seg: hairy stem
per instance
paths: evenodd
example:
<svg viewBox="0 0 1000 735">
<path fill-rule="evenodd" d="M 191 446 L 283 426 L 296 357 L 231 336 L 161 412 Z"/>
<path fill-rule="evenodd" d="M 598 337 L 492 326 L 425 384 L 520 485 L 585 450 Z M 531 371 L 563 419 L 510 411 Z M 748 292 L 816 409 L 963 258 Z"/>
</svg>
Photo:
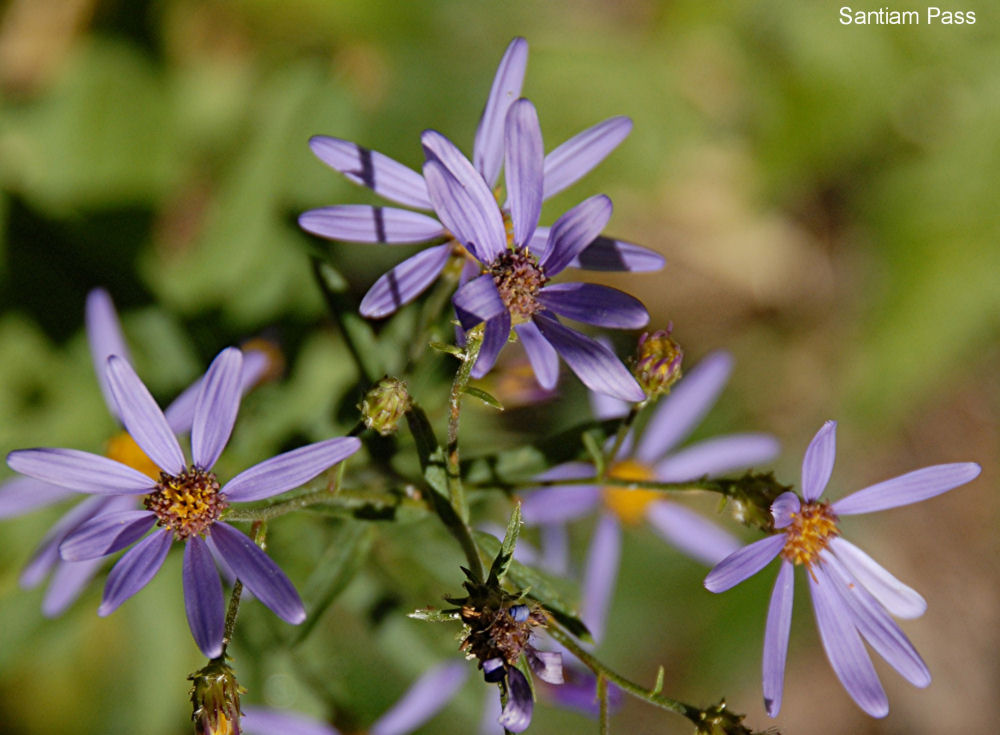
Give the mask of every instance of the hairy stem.
<svg viewBox="0 0 1000 735">
<path fill-rule="evenodd" d="M 449 414 L 446 453 L 448 486 L 451 503 L 463 523 L 468 523 L 468 509 L 461 480 L 458 443 L 462 398 L 471 376 L 471 371 L 478 357 L 482 342 L 481 333 L 474 331 L 469 334 L 462 361 L 454 379 L 449 397 Z"/>
</svg>

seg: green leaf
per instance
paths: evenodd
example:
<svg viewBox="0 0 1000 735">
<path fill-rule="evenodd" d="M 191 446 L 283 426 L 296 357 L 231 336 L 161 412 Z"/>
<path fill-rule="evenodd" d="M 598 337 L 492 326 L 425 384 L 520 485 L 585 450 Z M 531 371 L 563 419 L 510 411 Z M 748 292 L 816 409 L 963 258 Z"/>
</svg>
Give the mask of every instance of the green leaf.
<svg viewBox="0 0 1000 735">
<path fill-rule="evenodd" d="M 466 394 L 477 398 L 484 403 L 500 411 L 504 410 L 502 403 L 493 395 L 479 388 L 471 386 L 466 386 L 463 392 Z"/>
<path fill-rule="evenodd" d="M 501 584 L 509 568 L 522 523 L 521 504 L 518 499 L 514 505 L 500 550 L 495 557 L 490 569 L 488 585 L 495 584 Z"/>
<path fill-rule="evenodd" d="M 663 688 L 664 684 L 664 680 L 665 674 L 664 668 L 661 664 L 658 668 L 658 671 L 656 681 L 651 693 L 653 696 L 660 694 Z"/>
</svg>

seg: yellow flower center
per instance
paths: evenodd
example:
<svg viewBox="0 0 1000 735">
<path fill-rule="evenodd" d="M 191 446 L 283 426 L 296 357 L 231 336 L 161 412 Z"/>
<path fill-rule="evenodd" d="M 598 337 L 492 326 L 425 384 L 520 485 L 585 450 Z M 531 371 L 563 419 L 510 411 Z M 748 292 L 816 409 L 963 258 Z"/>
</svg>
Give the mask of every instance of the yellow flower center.
<svg viewBox="0 0 1000 735">
<path fill-rule="evenodd" d="M 109 439 L 106 446 L 105 455 L 109 458 L 131 467 L 155 480 L 159 478 L 160 470 L 148 457 L 127 432 L 123 431 Z"/>
<path fill-rule="evenodd" d="M 192 467 L 178 476 L 161 473 L 156 490 L 144 498 L 144 506 L 158 515 L 158 525 L 172 530 L 176 539 L 181 540 L 201 533 L 215 522 L 228 505 L 224 494 L 219 493 L 220 486 L 214 474 L 196 467 Z"/>
<path fill-rule="evenodd" d="M 838 535 L 837 518 L 827 503 L 814 502 L 802 504 L 799 512 L 791 514 L 791 524 L 782 530 L 786 535 L 786 541 L 781 553 L 782 558 L 795 564 L 810 566 L 817 561 L 820 552 L 828 546 L 830 539 Z"/>
<path fill-rule="evenodd" d="M 656 491 L 615 486 L 604 486 L 602 493 L 603 501 L 606 507 L 617 515 L 625 523 L 636 525 L 643 519 L 647 506 L 652 502 L 661 498 L 661 494 Z M 647 465 L 632 459 L 626 459 L 612 465 L 608 475 L 617 479 L 635 481 L 648 481 L 657 479 L 653 469 Z"/>
</svg>

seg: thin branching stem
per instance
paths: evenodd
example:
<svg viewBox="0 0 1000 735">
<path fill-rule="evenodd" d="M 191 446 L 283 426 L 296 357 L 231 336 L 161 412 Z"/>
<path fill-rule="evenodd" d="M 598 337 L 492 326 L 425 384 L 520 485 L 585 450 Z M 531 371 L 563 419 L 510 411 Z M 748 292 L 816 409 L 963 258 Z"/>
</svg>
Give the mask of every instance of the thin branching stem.
<svg viewBox="0 0 1000 735">
<path fill-rule="evenodd" d="M 468 509 L 463 490 L 459 460 L 459 426 L 461 413 L 462 397 L 469 382 L 472 368 L 477 360 L 482 343 L 481 333 L 474 331 L 469 334 L 462 360 L 452 385 L 449 397 L 449 414 L 446 453 L 447 465 L 447 480 L 451 504 L 464 524 L 468 522 Z"/>
</svg>

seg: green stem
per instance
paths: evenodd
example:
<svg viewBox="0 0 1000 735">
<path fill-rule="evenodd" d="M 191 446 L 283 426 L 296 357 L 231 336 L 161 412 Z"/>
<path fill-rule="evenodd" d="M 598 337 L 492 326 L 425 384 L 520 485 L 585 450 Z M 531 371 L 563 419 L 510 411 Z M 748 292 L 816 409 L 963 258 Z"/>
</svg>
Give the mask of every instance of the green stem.
<svg viewBox="0 0 1000 735">
<path fill-rule="evenodd" d="M 418 501 L 405 498 L 402 493 L 381 492 L 375 493 L 370 491 L 362 492 L 339 490 L 335 495 L 328 489 L 318 490 L 258 508 L 239 508 L 226 512 L 225 521 L 248 522 L 269 521 L 292 512 L 322 506 L 328 506 L 349 512 L 358 508 L 381 509 L 399 508 L 404 506 L 414 509 L 422 509 L 426 512 L 426 507 Z"/>
<path fill-rule="evenodd" d="M 608 696 L 607 679 L 602 675 L 598 675 L 597 680 L 597 694 L 599 701 L 599 719 L 600 735 L 610 735 L 610 723 L 608 701 Z"/>
<path fill-rule="evenodd" d="M 610 476 L 602 477 L 596 474 L 590 477 L 543 480 L 528 480 L 508 482 L 493 482 L 486 484 L 471 484 L 470 486 L 479 489 L 493 488 L 510 491 L 547 487 L 597 485 L 619 487 L 626 489 L 635 489 L 661 491 L 702 491 L 715 492 L 728 497 L 733 496 L 733 489 L 738 486 L 740 480 L 728 479 L 711 479 L 704 478 L 681 482 L 668 482 L 653 480 L 635 480 Z"/>
<path fill-rule="evenodd" d="M 614 441 L 609 451 L 605 454 L 604 469 L 604 474 L 617 457 L 619 451 L 630 429 L 646 401 L 631 405 L 629 412 L 618 427 Z"/>
<path fill-rule="evenodd" d="M 447 477 L 450 501 L 456 512 L 464 524 L 468 524 L 468 509 L 461 480 L 458 444 L 462 397 L 469 382 L 472 368 L 477 360 L 482 343 L 481 332 L 473 331 L 468 334 L 468 338 L 462 361 L 454 379 L 449 397 L 449 416 L 446 451 Z"/>
<path fill-rule="evenodd" d="M 242 582 L 238 578 L 234 584 L 226 613 L 224 633 L 222 644 L 222 652 L 219 659 L 224 660 L 228 646 L 232 640 L 239 608 L 243 586 Z M 262 522 L 255 522 L 252 527 L 253 539 L 256 544 L 263 549 L 266 536 L 266 524 Z"/>
</svg>

